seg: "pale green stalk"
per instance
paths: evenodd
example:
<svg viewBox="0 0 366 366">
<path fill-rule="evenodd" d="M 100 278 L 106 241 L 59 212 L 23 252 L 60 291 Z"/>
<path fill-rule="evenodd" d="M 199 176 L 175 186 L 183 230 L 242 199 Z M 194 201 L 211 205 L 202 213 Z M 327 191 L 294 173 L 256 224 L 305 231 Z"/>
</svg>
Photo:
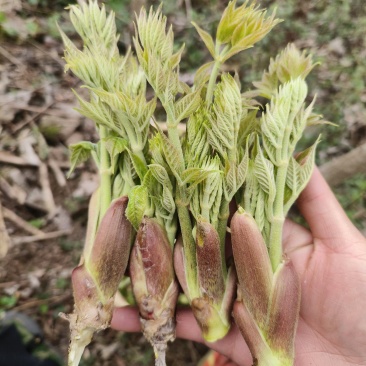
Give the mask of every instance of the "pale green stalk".
<svg viewBox="0 0 366 366">
<path fill-rule="evenodd" d="M 221 205 L 219 214 L 218 219 L 218 226 L 217 231 L 220 239 L 220 243 L 221 253 L 222 263 L 225 275 L 227 274 L 226 264 L 225 249 L 226 240 L 227 226 L 229 215 L 229 204 L 231 203 L 225 200 L 227 199 L 223 198 Z"/>
<path fill-rule="evenodd" d="M 216 43 L 215 50 L 215 61 L 210 77 L 207 89 L 206 96 L 206 104 L 209 105 L 212 103 L 214 90 L 216 83 L 217 77 L 219 73 L 220 69 L 222 65 L 221 57 L 219 57 L 225 54 L 225 53 L 229 48 L 229 46 L 226 46 L 222 52 L 221 54 L 220 51 L 221 44 L 217 41 Z"/>
<path fill-rule="evenodd" d="M 196 244 L 194 239 L 192 235 L 192 226 L 189 211 L 187 206 L 185 202 L 180 199 L 180 194 L 181 193 L 177 192 L 176 202 L 180 226 L 183 240 L 184 258 L 186 262 L 185 269 L 186 273 L 187 285 L 189 290 L 189 294 L 192 299 L 196 298 L 200 296 L 198 285 L 196 253 Z"/>
<path fill-rule="evenodd" d="M 111 194 L 111 174 L 110 157 L 105 145 L 105 139 L 107 136 L 107 129 L 105 126 L 99 125 L 100 143 L 100 173 L 101 177 L 100 194 L 100 198 L 101 202 L 100 207 L 100 218 L 102 218 L 109 207 L 112 199 Z"/>
<path fill-rule="evenodd" d="M 284 193 L 286 182 L 286 178 L 288 166 L 288 162 L 284 162 L 277 170 L 276 181 L 276 196 L 274 204 L 274 211 L 273 218 L 271 221 L 270 237 L 269 246 L 269 253 L 271 261 L 273 272 L 275 272 L 282 258 L 282 236 L 284 221 Z"/>
</svg>

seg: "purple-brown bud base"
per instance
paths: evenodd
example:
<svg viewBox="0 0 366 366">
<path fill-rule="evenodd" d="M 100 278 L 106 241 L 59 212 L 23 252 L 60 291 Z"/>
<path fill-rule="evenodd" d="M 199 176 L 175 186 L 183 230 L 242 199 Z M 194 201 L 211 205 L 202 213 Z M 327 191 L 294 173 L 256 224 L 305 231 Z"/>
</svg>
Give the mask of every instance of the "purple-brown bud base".
<svg viewBox="0 0 366 366">
<path fill-rule="evenodd" d="M 175 278 L 173 263 L 173 252 L 168 240 L 165 230 L 156 220 L 145 217 L 140 225 L 130 259 L 130 273 L 133 292 L 140 311 L 140 320 L 144 335 L 154 348 L 156 359 L 156 364 L 165 365 L 165 353 L 168 341 L 174 341 L 175 337 L 175 308 L 178 296 L 179 290 L 178 284 Z"/>
<path fill-rule="evenodd" d="M 133 231 L 132 227 L 125 215 L 128 201 L 127 197 L 122 197 L 112 202 L 101 222 L 97 231 L 92 248 L 88 245 L 82 264 L 75 268 L 72 273 L 72 281 L 75 304 L 74 312 L 68 315 L 60 314 L 70 322 L 71 337 L 68 366 L 74 366 L 78 365 L 85 347 L 89 344 L 95 332 L 109 327 L 112 316 L 114 301 L 114 297 L 127 266 Z"/>
</svg>

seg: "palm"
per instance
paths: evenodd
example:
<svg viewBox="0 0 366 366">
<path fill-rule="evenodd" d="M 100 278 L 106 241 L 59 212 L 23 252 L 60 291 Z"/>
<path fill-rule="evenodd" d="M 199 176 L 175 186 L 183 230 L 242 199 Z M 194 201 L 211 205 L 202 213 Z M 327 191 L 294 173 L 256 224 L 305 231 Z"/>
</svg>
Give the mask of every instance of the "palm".
<svg viewBox="0 0 366 366">
<path fill-rule="evenodd" d="M 351 364 L 366 365 L 366 319 L 363 315 L 366 308 L 366 241 L 360 235 L 354 236 L 352 232 L 343 231 L 344 237 L 334 236 L 334 231 L 328 231 L 330 237 L 312 238 L 309 232 L 294 226 L 292 237 L 297 237 L 297 247 L 292 254 L 292 258 L 301 277 L 302 287 L 302 302 L 296 347 L 296 365 L 300 366 L 312 364 L 317 365 L 344 365 Z M 313 245 L 301 246 L 308 243 Z"/>
</svg>

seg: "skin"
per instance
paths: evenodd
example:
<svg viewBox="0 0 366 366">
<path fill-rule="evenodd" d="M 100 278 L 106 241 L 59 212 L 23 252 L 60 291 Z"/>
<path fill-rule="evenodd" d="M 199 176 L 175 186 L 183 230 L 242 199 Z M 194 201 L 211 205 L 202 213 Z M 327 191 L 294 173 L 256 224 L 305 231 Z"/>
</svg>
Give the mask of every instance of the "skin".
<svg viewBox="0 0 366 366">
<path fill-rule="evenodd" d="M 302 297 L 299 323 L 295 343 L 296 353 L 295 366 L 323 366 L 366 365 L 366 239 L 355 227 L 348 218 L 319 171 L 315 169 L 311 179 L 297 201 L 298 208 L 309 225 L 310 231 L 288 220 L 284 226 L 283 252 L 291 258 L 301 279 Z M 252 358 L 244 340 L 235 325 L 224 339 L 207 345 L 234 361 L 225 365 L 252 366 Z M 204 343 L 197 325 L 190 310 L 182 309 L 177 311 L 177 337 Z M 136 309 L 128 307 L 116 309 L 112 320 L 112 328 L 124 331 L 139 331 L 140 327 Z"/>
</svg>

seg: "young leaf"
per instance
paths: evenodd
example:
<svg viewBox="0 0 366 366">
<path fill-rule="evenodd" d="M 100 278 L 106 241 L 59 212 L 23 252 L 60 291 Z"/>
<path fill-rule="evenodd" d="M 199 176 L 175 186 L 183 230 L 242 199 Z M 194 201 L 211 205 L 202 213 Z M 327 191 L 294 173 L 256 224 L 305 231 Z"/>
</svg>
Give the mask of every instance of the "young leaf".
<svg viewBox="0 0 366 366">
<path fill-rule="evenodd" d="M 127 147 L 127 150 L 133 164 L 135 170 L 141 181 L 143 181 L 144 177 L 148 170 L 145 164 L 138 155 L 134 153 L 129 149 Z"/>
<path fill-rule="evenodd" d="M 198 90 L 187 95 L 186 95 L 177 102 L 176 102 L 174 107 L 175 111 L 174 110 L 175 118 L 175 123 L 179 123 L 179 122 L 188 117 L 196 111 L 200 105 L 201 101 L 200 93 L 201 89 L 198 89 Z"/>
<path fill-rule="evenodd" d="M 83 141 L 76 144 L 70 145 L 69 150 L 70 148 L 71 154 L 70 158 L 71 162 L 71 166 L 69 171 L 67 175 L 68 179 L 72 173 L 77 165 L 88 160 L 92 152 L 92 151 L 96 151 L 96 145 L 90 142 L 86 141 Z"/>
<path fill-rule="evenodd" d="M 169 191 L 173 189 L 169 176 L 166 170 L 162 165 L 158 164 L 151 164 L 148 166 L 149 170 L 155 179 L 163 186 L 169 188 Z"/>
<path fill-rule="evenodd" d="M 143 218 L 146 209 L 148 205 L 148 192 L 146 186 L 136 186 L 131 189 L 129 195 L 129 199 L 128 206 L 126 211 L 126 215 L 128 219 L 136 230 L 138 230 L 140 224 Z"/>
<path fill-rule="evenodd" d="M 274 168 L 272 162 L 264 157 L 262 150 L 258 144 L 258 151 L 257 155 L 255 159 L 254 173 L 256 178 L 257 178 L 261 188 L 268 195 L 270 199 L 274 199 L 276 192 L 276 187 L 274 173 Z"/>
<path fill-rule="evenodd" d="M 215 49 L 215 45 L 213 40 L 210 34 L 198 26 L 195 22 L 191 22 L 191 23 L 195 28 L 199 34 L 213 58 L 216 58 Z"/>
<path fill-rule="evenodd" d="M 197 71 L 196 71 L 194 79 L 194 85 L 198 87 L 204 84 L 208 81 L 210 77 L 210 73 L 214 64 L 214 61 L 202 65 Z"/>
<path fill-rule="evenodd" d="M 108 136 L 105 140 L 105 145 L 110 155 L 111 161 L 113 161 L 115 157 L 122 153 L 124 151 L 125 151 L 128 146 L 128 141 L 125 139 L 120 137 L 114 136 Z"/>
<path fill-rule="evenodd" d="M 184 167 L 184 161 L 182 160 L 180 155 L 177 149 L 167 137 L 162 133 L 161 134 L 162 140 L 161 140 L 164 153 L 167 162 L 172 172 L 176 178 L 179 182 L 181 181 L 181 177 L 180 176 Z"/>
</svg>

